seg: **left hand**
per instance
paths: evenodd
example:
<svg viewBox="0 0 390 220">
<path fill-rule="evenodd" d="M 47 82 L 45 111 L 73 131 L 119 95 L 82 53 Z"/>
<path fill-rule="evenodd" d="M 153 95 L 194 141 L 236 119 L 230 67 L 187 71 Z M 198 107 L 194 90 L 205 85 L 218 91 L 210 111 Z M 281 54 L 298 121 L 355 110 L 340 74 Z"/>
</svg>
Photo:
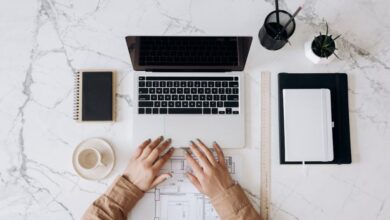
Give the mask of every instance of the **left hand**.
<svg viewBox="0 0 390 220">
<path fill-rule="evenodd" d="M 171 139 L 164 140 L 162 136 L 152 141 L 149 139 L 143 142 L 132 156 L 130 161 L 123 175 L 126 178 L 140 189 L 145 192 L 153 188 L 165 180 L 171 177 L 171 173 L 165 173 L 158 176 L 158 173 L 162 166 L 167 162 L 174 152 L 174 148 L 172 148 L 166 153 L 160 157 L 161 153 L 170 146 Z"/>
</svg>

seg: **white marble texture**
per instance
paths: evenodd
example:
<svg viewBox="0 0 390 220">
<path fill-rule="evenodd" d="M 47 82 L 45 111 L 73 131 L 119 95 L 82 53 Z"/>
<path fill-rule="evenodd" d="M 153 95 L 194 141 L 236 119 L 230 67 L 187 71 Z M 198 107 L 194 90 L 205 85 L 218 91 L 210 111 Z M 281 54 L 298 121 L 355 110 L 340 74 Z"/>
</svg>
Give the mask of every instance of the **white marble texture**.
<svg viewBox="0 0 390 220">
<path fill-rule="evenodd" d="M 257 39 L 257 33 L 265 17 L 273 8 L 273 0 L 213 0 L 91 0 L 87 1 L 65 0 L 1 0 L 0 12 L 0 219 L 79 219 L 86 208 L 98 195 L 104 191 L 115 176 L 121 173 L 133 148 L 131 144 L 132 100 L 132 70 L 124 38 L 127 35 L 145 34 L 164 35 L 252 35 L 254 39 L 246 67 L 248 91 L 247 148 L 226 153 L 240 154 L 246 159 L 244 166 L 246 178 L 240 181 L 257 207 L 259 199 L 259 122 L 259 73 L 263 70 L 270 70 L 273 75 L 272 102 L 272 200 L 271 219 L 280 220 L 301 219 L 390 219 L 390 113 L 390 64 L 389 43 L 390 33 L 390 2 L 383 0 L 346 0 L 342 1 L 298 0 L 280 1 L 280 8 L 293 11 L 302 3 L 305 7 L 297 19 L 297 28 L 290 45 L 275 53 L 262 48 Z M 278 138 L 276 76 L 280 71 L 293 72 L 347 72 L 349 76 L 350 119 L 353 165 L 342 165 L 309 166 L 307 176 L 302 175 L 302 166 L 280 166 L 278 158 Z M 77 123 L 72 120 L 73 71 L 82 68 L 110 68 L 118 71 L 118 123 L 88 124 Z M 83 180 L 76 175 L 71 166 L 72 151 L 79 142 L 88 137 L 102 137 L 112 142 L 116 151 L 117 163 L 111 176 L 105 180 L 96 182 Z M 309 37 L 323 29 L 323 18 L 328 22 L 332 33 L 341 34 L 338 53 L 342 59 L 323 66 L 312 65 L 304 56 L 303 44 Z"/>
</svg>

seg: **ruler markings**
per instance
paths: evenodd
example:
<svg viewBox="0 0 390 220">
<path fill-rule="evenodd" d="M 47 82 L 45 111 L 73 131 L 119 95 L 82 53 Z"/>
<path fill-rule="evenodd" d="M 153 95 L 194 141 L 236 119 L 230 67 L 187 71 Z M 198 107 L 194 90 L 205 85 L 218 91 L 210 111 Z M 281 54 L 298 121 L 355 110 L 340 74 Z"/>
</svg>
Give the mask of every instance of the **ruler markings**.
<svg viewBox="0 0 390 220">
<path fill-rule="evenodd" d="M 270 192 L 271 188 L 270 184 L 271 180 L 270 178 L 271 174 L 271 167 L 270 169 L 271 161 L 271 111 L 270 113 L 271 105 L 271 76 L 270 72 L 262 72 L 261 75 L 261 137 L 261 148 L 260 152 L 261 164 L 260 174 L 261 178 L 260 189 L 260 210 L 263 220 L 269 220 L 270 204 Z"/>
</svg>

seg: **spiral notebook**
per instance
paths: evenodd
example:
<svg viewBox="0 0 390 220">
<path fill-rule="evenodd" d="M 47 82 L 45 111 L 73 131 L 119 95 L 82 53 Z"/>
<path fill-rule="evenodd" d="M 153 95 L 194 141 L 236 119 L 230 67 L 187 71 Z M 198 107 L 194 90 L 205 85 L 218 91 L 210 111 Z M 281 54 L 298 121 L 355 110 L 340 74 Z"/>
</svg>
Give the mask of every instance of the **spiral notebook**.
<svg viewBox="0 0 390 220">
<path fill-rule="evenodd" d="M 114 106 L 114 72 L 108 71 L 80 71 L 75 73 L 74 98 L 74 120 L 81 121 L 115 121 Z"/>
</svg>

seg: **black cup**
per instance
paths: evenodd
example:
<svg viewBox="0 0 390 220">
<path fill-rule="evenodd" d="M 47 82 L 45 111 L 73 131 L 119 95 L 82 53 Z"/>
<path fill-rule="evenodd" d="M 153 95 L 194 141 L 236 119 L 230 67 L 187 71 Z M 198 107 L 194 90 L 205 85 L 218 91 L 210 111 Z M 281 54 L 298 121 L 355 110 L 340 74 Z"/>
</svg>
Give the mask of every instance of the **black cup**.
<svg viewBox="0 0 390 220">
<path fill-rule="evenodd" d="M 262 27 L 259 32 L 258 36 L 262 46 L 269 50 L 277 50 L 283 47 L 287 43 L 290 36 L 294 33 L 295 29 L 295 22 L 293 18 L 283 31 L 283 28 L 289 21 L 293 16 L 287 12 L 282 10 L 277 11 L 273 11 L 268 14 Z"/>
</svg>

